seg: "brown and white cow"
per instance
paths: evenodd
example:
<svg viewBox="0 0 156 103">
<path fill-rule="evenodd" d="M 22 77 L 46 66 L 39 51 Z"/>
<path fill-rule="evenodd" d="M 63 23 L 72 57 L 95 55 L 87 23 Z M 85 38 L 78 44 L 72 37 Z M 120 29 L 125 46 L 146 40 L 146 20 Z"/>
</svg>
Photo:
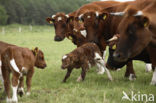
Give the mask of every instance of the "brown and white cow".
<svg viewBox="0 0 156 103">
<path fill-rule="evenodd" d="M 100 50 L 96 44 L 94 43 L 87 43 L 77 48 L 68 54 L 64 55 L 62 59 L 62 69 L 67 69 L 67 72 L 65 77 L 63 81 L 64 82 L 66 82 L 66 80 L 70 75 L 73 69 L 75 68 L 79 69 L 77 68 L 82 68 L 81 76 L 79 77 L 78 77 L 77 81 L 80 81 L 85 79 L 86 73 L 89 69 L 90 67 L 95 65 L 95 64 L 97 65 L 99 69 L 105 70 L 107 74 L 109 79 L 112 80 L 112 78 L 110 74 L 108 69 L 106 68 L 105 67 L 104 61 L 101 54 Z"/>
<path fill-rule="evenodd" d="M 155 46 L 151 45 L 150 41 L 151 42 L 154 38 L 152 37 L 156 35 L 156 33 L 154 29 L 156 28 L 155 16 L 156 18 L 156 10 L 155 5 L 156 7 L 156 1 L 151 2 L 151 4 L 147 5 L 147 7 L 145 9 L 141 10 L 138 7 L 134 6 L 127 8 L 126 12 L 122 13 L 124 14 L 123 19 L 119 25 L 118 32 L 119 30 L 120 37 L 119 41 L 117 45 L 117 48 L 114 54 L 114 57 L 119 61 L 125 61 L 129 58 L 132 58 L 137 55 L 141 52 L 143 51 L 143 49 L 147 48 L 148 53 L 153 66 L 156 67 L 156 56 L 154 52 L 156 52 L 156 50 Z M 151 84 L 156 85 L 156 69 L 155 69 L 152 80 Z"/>
<path fill-rule="evenodd" d="M 46 67 L 46 63 L 44 59 L 44 55 L 43 52 L 36 47 L 34 50 L 31 50 L 27 48 L 25 48 L 14 46 L 10 46 L 1 54 L 2 60 L 2 73 L 4 81 L 4 85 L 7 97 L 7 100 L 6 98 L 7 103 L 14 102 L 18 102 L 17 94 L 17 90 L 22 96 L 24 93 L 24 87 L 23 89 L 24 83 L 24 75 L 26 75 L 27 95 L 30 95 L 30 93 L 32 77 L 34 73 L 34 66 L 38 67 L 36 68 L 40 68 L 44 69 Z M 12 87 L 13 95 L 11 99 L 10 90 L 10 85 Z M 12 81 L 10 84 L 10 73 L 12 73 Z"/>
</svg>

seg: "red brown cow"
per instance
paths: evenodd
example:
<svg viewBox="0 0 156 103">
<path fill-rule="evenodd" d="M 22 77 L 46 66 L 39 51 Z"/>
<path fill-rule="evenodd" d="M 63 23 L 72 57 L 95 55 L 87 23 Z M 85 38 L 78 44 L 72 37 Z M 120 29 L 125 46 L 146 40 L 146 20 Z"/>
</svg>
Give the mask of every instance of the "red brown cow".
<svg viewBox="0 0 156 103">
<path fill-rule="evenodd" d="M 56 15 L 52 15 L 52 17 L 49 17 L 46 19 L 48 23 L 49 22 L 51 25 L 53 22 L 55 29 L 55 36 L 54 40 L 56 41 L 60 41 L 65 40 L 63 39 L 67 36 L 68 37 L 67 35 L 68 33 L 71 34 L 73 29 L 73 25 L 72 21 L 74 17 L 75 13 L 76 12 L 71 12 L 73 13 L 69 13 L 67 16 L 65 13 L 57 13 Z"/>
<path fill-rule="evenodd" d="M 154 29 L 156 28 L 156 24 L 155 20 L 156 14 L 156 10 L 155 5 L 156 7 L 156 1 L 154 1 L 150 3 L 152 4 L 147 5 L 147 6 L 145 9 L 141 10 L 137 7 L 136 6 L 130 7 L 125 11 L 127 12 L 122 14 L 124 14 L 123 19 L 119 25 L 118 32 L 119 30 L 120 37 L 119 41 L 117 45 L 117 48 L 114 54 L 114 57 L 119 61 L 124 61 L 128 59 L 128 58 L 132 58 L 137 55 L 145 48 L 147 48 L 149 56 L 153 66 L 156 67 L 156 56 L 154 52 L 156 52 L 156 50 L 155 46 L 151 45 L 150 43 L 154 38 L 152 37 L 155 37 L 156 33 Z M 152 80 L 151 84 L 156 85 L 156 69 L 155 69 Z"/>
<path fill-rule="evenodd" d="M 77 48 L 68 54 L 64 55 L 62 59 L 62 69 L 67 69 L 67 72 L 65 77 L 63 81 L 64 82 L 66 82 L 66 79 L 69 78 L 70 75 L 74 67 L 75 68 L 80 68 L 81 66 L 82 70 L 81 75 L 77 80 L 78 81 L 84 80 L 85 78 L 86 73 L 89 69 L 90 67 L 95 65 L 95 64 L 97 65 L 99 69 L 105 70 L 107 74 L 109 79 L 112 80 L 112 78 L 110 74 L 108 69 L 106 68 L 105 67 L 104 61 L 102 57 L 101 53 L 98 47 L 95 43 L 87 43 Z"/>
<path fill-rule="evenodd" d="M 26 75 L 27 94 L 28 95 L 30 95 L 31 84 L 32 78 L 34 71 L 34 66 L 44 69 L 46 66 L 45 59 L 44 61 L 44 56 L 43 52 L 36 47 L 34 50 L 31 50 L 27 48 L 25 48 L 14 46 L 10 46 L 1 54 L 2 60 L 2 73 L 4 81 L 4 85 L 7 97 L 7 103 L 14 102 L 18 102 L 17 93 L 17 91 L 22 94 L 24 94 L 24 88 L 23 90 L 24 82 L 24 75 Z M 10 90 L 10 73 L 12 73 L 12 87 L 13 95 L 11 99 Z"/>
</svg>

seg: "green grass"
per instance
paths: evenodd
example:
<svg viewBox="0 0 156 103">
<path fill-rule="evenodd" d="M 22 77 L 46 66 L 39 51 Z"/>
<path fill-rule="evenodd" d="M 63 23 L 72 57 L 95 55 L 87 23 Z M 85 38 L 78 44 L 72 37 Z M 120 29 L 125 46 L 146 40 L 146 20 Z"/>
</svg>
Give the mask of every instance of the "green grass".
<svg viewBox="0 0 156 103">
<path fill-rule="evenodd" d="M 156 97 L 156 87 L 149 85 L 152 77 L 152 73 L 145 73 L 145 65 L 143 62 L 135 61 L 134 66 L 137 76 L 137 80 L 133 81 L 129 81 L 129 80 L 124 78 L 125 67 L 120 71 L 111 71 L 112 77 L 113 75 L 114 80 L 113 82 L 109 81 L 106 75 L 107 74 L 101 75 L 96 74 L 96 68 L 91 68 L 86 77 L 84 82 L 77 83 L 76 80 L 80 74 L 81 70 L 80 69 L 72 71 L 71 77 L 67 81 L 67 83 L 62 83 L 62 81 L 66 72 L 65 70 L 61 70 L 60 65 L 61 67 L 61 59 L 63 55 L 71 51 L 76 47 L 70 41 L 66 39 L 61 42 L 55 42 L 53 39 L 55 34 L 53 28 L 49 26 L 34 26 L 32 31 L 29 30 L 29 26 L 22 26 L 22 31 L 20 34 L 18 31 L 18 27 L 22 25 L 10 25 L 5 27 L 6 32 L 4 36 L 0 30 L 0 40 L 13 44 L 24 47 L 33 48 L 37 46 L 44 51 L 45 56 L 48 67 L 46 69 L 42 70 L 35 68 L 35 73 L 33 77 L 31 95 L 29 96 L 18 97 L 19 99 L 19 103 L 130 103 L 130 102 L 122 99 L 123 94 L 121 93 L 124 91 L 129 95 L 131 95 L 131 90 L 138 94 L 139 90 L 141 94 L 154 94 Z M 0 98 L 4 97 L 2 95 L 3 91 L 0 89 Z M 0 99 L 0 103 L 5 103 L 5 99 Z M 2 26 L 0 26 L 1 31 Z M 26 85 L 25 88 L 26 91 Z"/>
</svg>

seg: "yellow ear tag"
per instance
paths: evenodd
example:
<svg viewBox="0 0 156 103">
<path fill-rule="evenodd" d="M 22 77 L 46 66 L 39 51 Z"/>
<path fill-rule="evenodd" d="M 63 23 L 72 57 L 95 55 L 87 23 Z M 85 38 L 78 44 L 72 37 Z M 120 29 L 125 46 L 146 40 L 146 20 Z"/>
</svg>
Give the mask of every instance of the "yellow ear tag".
<svg viewBox="0 0 156 103">
<path fill-rule="evenodd" d="M 53 22 L 51 21 L 48 22 L 51 24 L 53 24 Z"/>
<path fill-rule="evenodd" d="M 146 21 L 144 24 L 144 27 L 147 27 L 148 23 Z"/>
<path fill-rule="evenodd" d="M 105 14 L 103 17 L 104 21 L 105 20 L 107 16 Z"/>
<path fill-rule="evenodd" d="M 83 24 L 82 20 L 79 20 L 80 25 L 82 22 Z"/>
<path fill-rule="evenodd" d="M 68 38 L 69 40 L 73 40 L 73 39 L 70 35 Z"/>
<path fill-rule="evenodd" d="M 115 50 L 116 49 L 116 45 L 117 44 L 113 45 L 112 49 Z"/>
<path fill-rule="evenodd" d="M 72 22 L 72 19 L 70 19 L 70 22 Z"/>
</svg>

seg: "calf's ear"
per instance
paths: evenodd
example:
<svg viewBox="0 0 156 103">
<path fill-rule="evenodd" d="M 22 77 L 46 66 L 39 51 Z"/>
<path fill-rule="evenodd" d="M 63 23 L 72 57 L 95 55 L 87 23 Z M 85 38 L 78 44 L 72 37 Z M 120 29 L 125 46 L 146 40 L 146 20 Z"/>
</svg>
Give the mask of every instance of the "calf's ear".
<svg viewBox="0 0 156 103">
<path fill-rule="evenodd" d="M 53 23 L 54 20 L 52 18 L 48 17 L 47 19 L 46 17 L 46 21 L 50 24 L 54 24 Z"/>
<path fill-rule="evenodd" d="M 37 46 L 35 49 L 32 49 L 33 54 L 36 56 L 37 55 L 39 50 Z"/>
<path fill-rule="evenodd" d="M 73 22 L 74 18 L 74 16 L 69 16 L 67 19 L 67 23 L 69 23 Z"/>
</svg>

